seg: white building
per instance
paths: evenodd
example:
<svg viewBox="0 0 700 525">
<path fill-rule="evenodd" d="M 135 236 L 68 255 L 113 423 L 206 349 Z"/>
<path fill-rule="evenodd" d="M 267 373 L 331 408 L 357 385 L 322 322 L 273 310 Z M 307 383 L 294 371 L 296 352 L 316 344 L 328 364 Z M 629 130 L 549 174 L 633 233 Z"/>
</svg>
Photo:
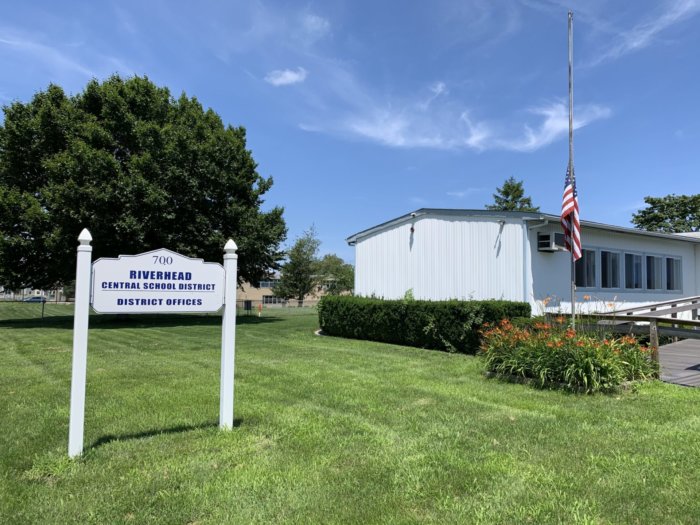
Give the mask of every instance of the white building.
<svg viewBox="0 0 700 525">
<path fill-rule="evenodd" d="M 362 296 L 374 296 L 389 299 L 403 298 L 409 290 L 416 299 L 440 300 L 451 299 L 502 299 L 530 302 L 534 314 L 546 310 L 567 312 L 571 307 L 571 260 L 569 251 L 562 251 L 563 237 L 559 215 L 525 212 L 501 212 L 481 210 L 420 209 L 413 212 L 357 233 L 346 239 L 356 253 L 355 294 Z M 606 311 L 700 294 L 700 234 L 663 234 L 585 221 L 581 222 L 583 257 L 576 263 L 577 311 Z"/>
</svg>

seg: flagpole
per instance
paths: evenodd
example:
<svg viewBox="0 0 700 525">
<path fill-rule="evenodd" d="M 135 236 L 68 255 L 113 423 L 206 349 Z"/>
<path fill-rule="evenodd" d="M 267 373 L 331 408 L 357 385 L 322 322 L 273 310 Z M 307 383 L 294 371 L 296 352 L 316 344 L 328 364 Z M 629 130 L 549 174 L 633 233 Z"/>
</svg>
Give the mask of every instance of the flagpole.
<svg viewBox="0 0 700 525">
<path fill-rule="evenodd" d="M 573 12 L 569 10 L 568 15 L 568 74 L 569 108 L 569 153 L 568 168 L 572 178 L 574 175 L 573 162 Z M 575 329 L 575 264 L 573 240 L 572 238 L 570 254 L 571 256 L 571 325 Z M 574 226 L 574 222 L 573 212 L 570 216 L 570 231 L 573 231 Z"/>
</svg>

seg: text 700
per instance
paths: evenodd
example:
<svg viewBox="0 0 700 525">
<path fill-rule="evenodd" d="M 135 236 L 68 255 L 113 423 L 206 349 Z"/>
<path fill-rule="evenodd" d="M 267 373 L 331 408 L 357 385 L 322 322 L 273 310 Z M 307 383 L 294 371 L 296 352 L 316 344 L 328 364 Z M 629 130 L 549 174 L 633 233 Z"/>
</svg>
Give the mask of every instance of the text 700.
<svg viewBox="0 0 700 525">
<path fill-rule="evenodd" d="M 173 260 L 174 259 L 170 256 L 159 256 L 156 255 L 152 256 L 154 260 L 154 265 L 158 264 L 163 265 L 168 265 L 172 264 Z"/>
</svg>

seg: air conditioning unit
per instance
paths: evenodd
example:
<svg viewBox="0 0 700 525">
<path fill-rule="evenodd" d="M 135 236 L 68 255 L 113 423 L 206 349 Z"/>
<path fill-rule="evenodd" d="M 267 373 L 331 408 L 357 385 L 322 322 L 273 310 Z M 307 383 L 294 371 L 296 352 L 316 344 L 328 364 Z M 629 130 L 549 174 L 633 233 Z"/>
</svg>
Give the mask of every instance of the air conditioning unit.
<svg viewBox="0 0 700 525">
<path fill-rule="evenodd" d="M 538 233 L 537 242 L 537 247 L 538 251 L 547 252 L 566 251 L 564 233 Z"/>
</svg>

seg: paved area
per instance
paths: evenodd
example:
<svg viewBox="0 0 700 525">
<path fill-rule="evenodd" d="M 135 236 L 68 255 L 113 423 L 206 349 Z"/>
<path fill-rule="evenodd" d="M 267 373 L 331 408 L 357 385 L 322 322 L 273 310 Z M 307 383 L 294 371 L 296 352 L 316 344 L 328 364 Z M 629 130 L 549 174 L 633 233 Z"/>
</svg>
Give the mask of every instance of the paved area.
<svg viewBox="0 0 700 525">
<path fill-rule="evenodd" d="M 700 340 L 694 339 L 687 339 L 678 342 L 665 345 L 659 347 L 659 358 L 661 373 L 661 379 L 667 382 L 687 386 L 700 387 Z"/>
</svg>

